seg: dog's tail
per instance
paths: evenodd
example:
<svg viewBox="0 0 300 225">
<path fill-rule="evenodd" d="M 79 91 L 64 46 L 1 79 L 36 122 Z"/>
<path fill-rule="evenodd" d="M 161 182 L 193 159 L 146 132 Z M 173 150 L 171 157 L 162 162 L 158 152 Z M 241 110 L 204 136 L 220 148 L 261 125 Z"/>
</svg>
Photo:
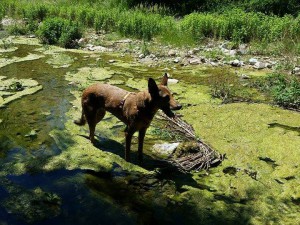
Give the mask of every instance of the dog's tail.
<svg viewBox="0 0 300 225">
<path fill-rule="evenodd" d="M 74 123 L 77 125 L 82 126 L 86 124 L 86 119 L 83 111 L 82 110 L 82 114 L 80 119 L 76 120 L 74 120 Z"/>
</svg>

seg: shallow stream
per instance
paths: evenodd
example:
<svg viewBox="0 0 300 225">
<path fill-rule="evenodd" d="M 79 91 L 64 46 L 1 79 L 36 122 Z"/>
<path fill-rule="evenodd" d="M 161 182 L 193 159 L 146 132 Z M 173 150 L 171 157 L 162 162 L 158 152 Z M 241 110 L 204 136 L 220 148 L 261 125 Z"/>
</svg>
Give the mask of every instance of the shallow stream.
<svg viewBox="0 0 300 225">
<path fill-rule="evenodd" d="M 12 38 L 10 48 L 0 51 L 0 71 L 1 83 L 13 78 L 17 80 L 25 79 L 29 83 L 34 81 L 43 87 L 30 94 L 26 94 L 0 107 L 0 224 L 178 224 L 298 224 L 300 208 L 300 138 L 299 134 L 300 114 L 262 103 L 246 103 L 222 104 L 219 100 L 211 98 L 209 88 L 205 82 L 214 73 L 214 69 L 201 67 L 171 68 L 169 73 L 180 82 L 169 86 L 174 95 L 184 107 L 180 112 L 185 120 L 193 125 L 198 136 L 222 154 L 226 153 L 227 158 L 221 165 L 206 172 L 185 174 L 161 160 L 151 151 L 153 144 L 166 141 L 152 126 L 147 133 L 145 143 L 145 162 L 142 168 L 137 166 L 135 138 L 132 148 L 133 164 L 124 161 L 124 125 L 109 115 L 97 126 L 97 147 L 92 146 L 86 137 L 88 133 L 87 127 L 77 127 L 71 122 L 80 116 L 80 93 L 88 84 L 100 81 L 113 84 L 132 91 L 147 88 L 147 77 L 158 79 L 166 71 L 164 67 L 155 68 L 140 64 L 130 57 L 114 53 L 96 53 L 66 50 L 50 46 L 40 46 L 36 40 Z M 7 97 L 3 91 L 2 100 Z"/>
</svg>

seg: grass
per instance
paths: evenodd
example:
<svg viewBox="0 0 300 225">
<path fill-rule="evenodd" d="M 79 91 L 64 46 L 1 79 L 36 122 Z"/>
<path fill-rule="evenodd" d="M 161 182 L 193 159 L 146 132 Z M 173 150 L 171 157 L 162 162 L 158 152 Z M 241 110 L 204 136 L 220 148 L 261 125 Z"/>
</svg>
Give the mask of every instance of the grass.
<svg viewBox="0 0 300 225">
<path fill-rule="evenodd" d="M 262 13 L 252 12 L 246 12 L 240 9 L 228 9 L 221 13 L 210 12 L 206 13 L 192 13 L 179 20 L 172 16 L 168 16 L 157 9 L 151 11 L 150 7 L 148 11 L 143 7 L 124 10 L 123 8 L 117 7 L 111 8 L 114 4 L 110 4 L 110 7 L 105 7 L 107 4 L 92 1 L 85 3 L 82 1 L 77 1 L 73 5 L 62 0 L 57 1 L 55 5 L 50 2 L 24 1 L 18 1 L 8 0 L 0 3 L 0 15 L 8 15 L 13 17 L 26 18 L 30 24 L 34 24 L 33 21 L 41 22 L 48 18 L 58 17 L 69 20 L 79 24 L 84 27 L 90 27 L 94 28 L 96 32 L 103 31 L 107 32 L 116 31 L 122 35 L 128 37 L 133 37 L 146 40 L 150 40 L 155 37 L 159 37 L 166 42 L 182 45 L 182 41 L 187 45 L 199 42 L 207 38 L 224 39 L 232 41 L 237 44 L 247 42 L 262 42 L 267 43 L 274 42 L 276 43 L 284 40 L 288 40 L 295 45 L 299 43 L 300 31 L 300 16 L 294 17 L 287 15 L 282 17 L 266 15 Z M 299 44 L 297 49 L 299 50 Z"/>
</svg>

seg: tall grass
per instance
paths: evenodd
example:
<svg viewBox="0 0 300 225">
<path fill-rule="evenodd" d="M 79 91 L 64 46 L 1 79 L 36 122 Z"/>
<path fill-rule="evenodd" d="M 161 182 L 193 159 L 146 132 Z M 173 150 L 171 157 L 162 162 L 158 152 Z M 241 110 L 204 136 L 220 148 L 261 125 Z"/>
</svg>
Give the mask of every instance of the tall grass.
<svg viewBox="0 0 300 225">
<path fill-rule="evenodd" d="M 232 40 L 232 41 L 237 43 L 255 41 L 274 42 L 286 39 L 290 39 L 298 41 L 300 37 L 300 15 L 296 18 L 287 15 L 283 17 L 271 16 L 267 16 L 261 13 L 245 12 L 239 9 L 236 9 L 228 11 L 221 14 L 215 13 L 193 13 L 184 17 L 181 23 L 181 29 L 192 35 L 196 41 L 207 37 L 212 38 Z"/>
<path fill-rule="evenodd" d="M 68 1 L 64 0 L 56 0 L 54 5 L 52 1 L 22 0 L 18 1 L 10 0 L 0 1 L 0 16 L 5 14 L 13 17 L 26 18 L 32 26 L 31 30 L 37 29 L 35 24 L 48 18 L 59 17 L 71 21 L 84 27 L 94 28 L 96 32 L 102 31 L 118 31 L 122 36 L 134 37 L 146 40 L 150 40 L 154 37 L 162 36 L 164 40 L 171 40 L 175 41 L 180 39 L 189 42 L 197 42 L 207 38 L 223 39 L 230 40 L 237 44 L 243 42 L 279 42 L 283 40 L 290 40 L 290 42 L 299 43 L 300 39 L 300 16 L 294 17 L 287 15 L 283 17 L 273 16 L 268 16 L 262 13 L 250 12 L 246 12 L 240 9 L 233 9 L 227 10 L 222 13 L 193 13 L 185 16 L 179 20 L 172 17 L 153 12 L 147 12 L 144 7 L 133 9 L 124 9 L 116 6 L 122 4 L 122 0 L 107 0 L 103 1 L 91 0 L 87 1 L 79 0 Z"/>
</svg>

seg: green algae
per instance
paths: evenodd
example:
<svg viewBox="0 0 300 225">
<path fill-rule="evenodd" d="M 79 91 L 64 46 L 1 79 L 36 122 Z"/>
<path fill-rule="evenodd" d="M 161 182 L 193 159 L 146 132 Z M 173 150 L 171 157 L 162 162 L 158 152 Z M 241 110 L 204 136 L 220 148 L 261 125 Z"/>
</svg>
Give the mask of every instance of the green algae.
<svg viewBox="0 0 300 225">
<path fill-rule="evenodd" d="M 19 48 L 15 47 L 3 48 L 0 44 L 0 53 L 4 53 L 13 52 L 17 50 Z"/>
<path fill-rule="evenodd" d="M 21 57 L 5 58 L 0 58 L 0 68 L 3 67 L 4 67 L 11 64 L 20 62 L 36 60 L 45 57 L 42 55 L 29 53 L 27 56 L 23 57 L 19 58 Z"/>
<path fill-rule="evenodd" d="M 65 125 L 64 131 L 53 130 L 50 134 L 53 138 L 60 149 L 65 149 L 62 153 L 56 156 L 52 157 L 44 167 L 45 171 L 65 168 L 70 170 L 75 169 L 87 169 L 99 172 L 110 172 L 116 165 L 120 166 L 123 170 L 145 174 L 150 174 L 150 172 L 140 167 L 127 162 L 122 157 L 110 152 L 101 150 L 102 147 L 106 148 L 105 140 L 99 143 L 100 145 L 100 149 L 92 145 L 86 135 L 88 135 L 88 130 L 86 129 L 82 130 L 79 126 L 75 125 L 72 121 L 68 121 Z M 118 121 L 114 118 L 109 117 L 103 120 L 98 126 L 101 126 L 101 135 L 103 140 L 109 138 L 109 144 L 122 140 L 122 129 L 118 128 L 114 130 L 113 126 Z M 73 102 L 74 107 L 67 113 L 72 119 L 77 119 L 80 115 L 79 110 L 74 110 L 79 108 L 80 103 L 79 98 Z M 124 152 L 123 148 L 120 149 Z"/>
<path fill-rule="evenodd" d="M 114 73 L 114 71 L 111 71 L 106 68 L 100 68 L 82 67 L 84 68 L 79 68 L 77 72 L 75 73 L 68 72 L 66 75 L 66 79 L 71 82 L 79 84 L 85 87 L 97 81 L 103 81 L 112 77 Z"/>
<path fill-rule="evenodd" d="M 66 54 L 52 54 L 52 57 L 45 62 L 49 64 L 54 66 L 52 67 L 55 68 L 67 68 L 71 66 L 71 65 L 74 61 L 74 59 L 70 56 Z"/>
<path fill-rule="evenodd" d="M 238 202 L 244 201 L 255 210 L 250 221 L 254 224 L 264 224 L 264 218 L 269 218 L 270 221 L 285 221 L 285 223 L 291 223 L 295 218 L 297 207 L 293 204 L 291 200 L 296 197 L 300 190 L 299 188 L 300 180 L 296 174 L 300 173 L 298 165 L 298 160 L 300 156 L 299 148 L 300 140 L 297 132 L 284 130 L 280 128 L 275 130 L 269 129 L 269 124 L 277 123 L 296 126 L 300 126 L 300 114 L 263 104 L 257 104 L 235 103 L 237 104 L 217 105 L 204 104 L 183 109 L 184 118 L 193 125 L 197 134 L 205 142 L 211 145 L 216 150 L 221 153 L 226 153 L 227 159 L 223 162 L 222 166 L 215 169 L 212 174 L 204 178 L 199 179 L 198 181 L 214 188 L 214 193 Z M 222 168 L 230 166 L 234 167 L 241 171 L 253 171 L 257 172 L 257 181 L 244 172 L 239 172 L 233 177 L 222 172 Z M 268 157 L 274 160 L 278 166 L 274 168 L 259 159 L 259 157 Z M 287 181 L 286 178 L 292 176 L 296 178 Z M 283 214 L 278 213 L 282 207 L 284 207 Z M 284 180 L 284 183 L 278 183 L 278 180 Z M 271 207 L 268 199 L 272 199 Z M 254 196 L 249 196 L 250 191 Z"/>
<path fill-rule="evenodd" d="M 41 46 L 41 45 L 38 39 L 36 38 L 28 38 L 24 36 L 9 36 L 6 40 L 15 44 L 32 45 L 37 46 Z"/>
<path fill-rule="evenodd" d="M 11 78 L 13 79 L 9 79 L 1 80 L 0 89 L 0 108 L 17 99 L 19 99 L 23 97 L 24 96 L 33 94 L 43 89 L 42 85 L 39 85 L 37 81 L 30 79 L 21 79 Z M 21 90 L 14 90 L 13 86 L 17 83 L 21 86 Z"/>
</svg>

